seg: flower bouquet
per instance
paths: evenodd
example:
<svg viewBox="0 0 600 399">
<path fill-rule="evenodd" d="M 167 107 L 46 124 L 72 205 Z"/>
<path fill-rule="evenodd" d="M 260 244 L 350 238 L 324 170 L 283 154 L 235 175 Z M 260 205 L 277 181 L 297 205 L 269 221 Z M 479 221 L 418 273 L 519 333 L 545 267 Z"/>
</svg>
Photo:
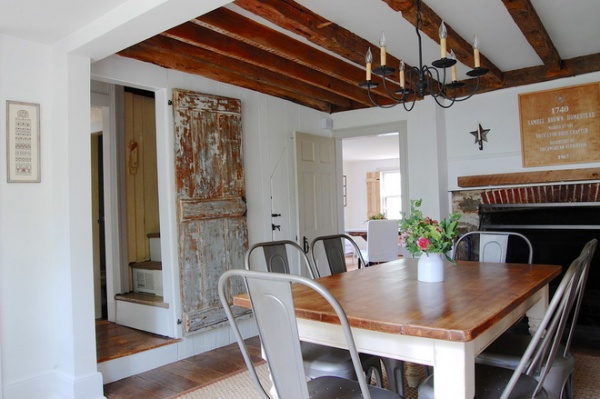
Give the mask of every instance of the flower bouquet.
<svg viewBox="0 0 600 399">
<path fill-rule="evenodd" d="M 408 217 L 404 216 L 401 221 L 401 238 L 408 251 L 414 256 L 420 254 L 429 254 L 431 253 L 444 254 L 447 260 L 453 261 L 447 254 L 452 248 L 454 239 L 457 235 L 457 231 L 458 221 L 461 216 L 457 213 L 453 213 L 449 217 L 439 221 L 423 216 L 422 212 L 419 208 L 423 200 L 410 200 L 410 214 Z"/>
</svg>

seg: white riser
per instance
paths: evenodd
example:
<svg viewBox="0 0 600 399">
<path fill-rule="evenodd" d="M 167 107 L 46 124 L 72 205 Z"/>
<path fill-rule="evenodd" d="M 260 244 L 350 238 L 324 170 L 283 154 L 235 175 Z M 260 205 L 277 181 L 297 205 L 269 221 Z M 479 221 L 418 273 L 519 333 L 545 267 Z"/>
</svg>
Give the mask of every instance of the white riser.
<svg viewBox="0 0 600 399">
<path fill-rule="evenodd" d="M 176 342 L 172 344 L 167 345 L 135 354 L 103 362 L 98 364 L 98 371 L 103 375 L 103 384 L 110 383 L 137 374 L 174 362 L 178 360 L 178 346 Z"/>
<path fill-rule="evenodd" d="M 133 328 L 154 333 L 159 335 L 170 336 L 169 329 L 169 314 L 168 309 L 162 307 L 145 305 L 121 300 L 116 300 L 116 323 L 122 325 Z"/>
</svg>

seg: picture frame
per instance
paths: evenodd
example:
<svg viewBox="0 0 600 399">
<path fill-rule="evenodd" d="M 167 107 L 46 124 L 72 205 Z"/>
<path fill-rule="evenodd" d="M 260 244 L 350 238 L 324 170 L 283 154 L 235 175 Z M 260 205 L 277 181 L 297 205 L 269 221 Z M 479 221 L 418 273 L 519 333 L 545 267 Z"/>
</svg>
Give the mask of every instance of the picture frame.
<svg viewBox="0 0 600 399">
<path fill-rule="evenodd" d="M 37 183 L 41 182 L 40 154 L 40 104 L 14 101 L 7 101 L 6 109 L 7 139 L 7 181 L 10 183 Z"/>
</svg>

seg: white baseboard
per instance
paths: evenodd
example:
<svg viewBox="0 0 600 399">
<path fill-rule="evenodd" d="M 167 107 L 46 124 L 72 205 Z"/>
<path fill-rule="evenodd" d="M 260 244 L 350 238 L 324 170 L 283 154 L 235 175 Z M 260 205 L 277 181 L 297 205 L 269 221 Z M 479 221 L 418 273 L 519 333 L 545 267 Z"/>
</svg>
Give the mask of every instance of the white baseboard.
<svg viewBox="0 0 600 399">
<path fill-rule="evenodd" d="M 96 372 L 75 380 L 70 377 L 58 372 L 43 375 L 17 383 L 3 386 L 3 392 L 2 399 L 104 399 L 102 375 Z"/>
</svg>

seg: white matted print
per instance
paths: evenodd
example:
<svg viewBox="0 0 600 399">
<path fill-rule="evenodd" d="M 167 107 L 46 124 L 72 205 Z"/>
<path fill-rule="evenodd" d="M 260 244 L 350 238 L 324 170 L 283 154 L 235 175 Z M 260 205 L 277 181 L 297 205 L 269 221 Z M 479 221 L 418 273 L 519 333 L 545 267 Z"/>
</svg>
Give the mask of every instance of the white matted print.
<svg viewBox="0 0 600 399">
<path fill-rule="evenodd" d="M 11 101 L 7 101 L 7 110 L 6 114 L 7 124 L 7 182 L 41 182 L 40 169 L 40 108 L 39 104 L 28 103 Z"/>
</svg>

